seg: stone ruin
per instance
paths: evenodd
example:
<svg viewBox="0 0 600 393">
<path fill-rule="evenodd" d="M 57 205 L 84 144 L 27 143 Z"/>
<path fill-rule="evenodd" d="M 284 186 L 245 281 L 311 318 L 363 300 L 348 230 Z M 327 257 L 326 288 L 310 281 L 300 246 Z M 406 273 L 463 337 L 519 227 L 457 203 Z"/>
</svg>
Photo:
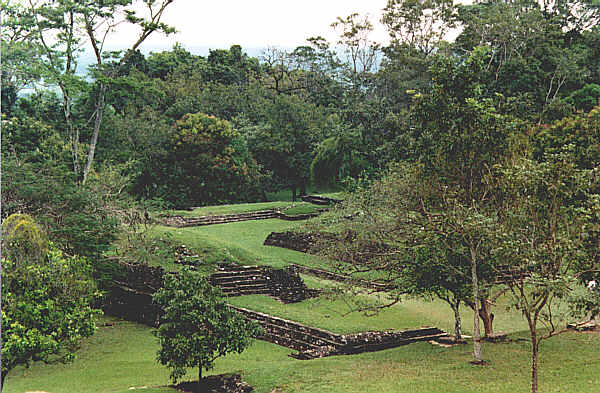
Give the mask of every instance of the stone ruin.
<svg viewBox="0 0 600 393">
<path fill-rule="evenodd" d="M 311 297 L 318 296 L 318 291 L 307 287 L 297 272 L 293 268 L 282 269 L 254 266 L 241 266 L 230 264 L 222 264 L 209 278 L 210 284 L 220 287 L 226 297 L 254 294 L 261 294 L 274 297 L 284 303 L 292 303 L 301 301 Z M 165 274 L 170 274 L 161 267 L 154 267 L 142 264 L 129 264 L 119 263 L 123 274 L 119 278 L 114 280 L 114 285 L 110 288 L 105 306 L 105 310 L 107 314 L 153 326 L 157 326 L 161 309 L 152 302 L 152 294 L 162 287 Z"/>
<path fill-rule="evenodd" d="M 239 312 L 247 318 L 258 322 L 265 329 L 260 339 L 293 349 L 299 352 L 289 355 L 297 359 L 304 360 L 336 355 L 348 355 L 383 350 L 405 345 L 420 341 L 442 340 L 448 336 L 445 332 L 435 327 L 424 327 L 417 329 L 398 331 L 373 331 L 343 335 L 330 332 L 326 330 L 307 326 L 296 322 L 239 307 L 229 306 Z"/>
<path fill-rule="evenodd" d="M 195 217 L 186 217 L 178 215 L 172 215 L 164 216 L 159 219 L 160 223 L 164 225 L 181 228 L 188 227 L 203 226 L 228 223 L 255 220 L 272 219 L 276 218 L 288 221 L 293 221 L 306 220 L 318 216 L 323 211 L 328 209 L 322 209 L 315 213 L 311 213 L 294 215 L 288 215 L 276 209 L 244 213 Z"/>
<path fill-rule="evenodd" d="M 217 272 L 210 275 L 210 281 L 212 285 L 220 287 L 226 296 L 235 296 L 251 294 L 262 294 L 271 296 L 285 303 L 291 303 L 298 302 L 317 295 L 316 290 L 309 289 L 296 271 L 292 268 L 280 269 L 274 269 L 269 267 L 249 266 L 241 266 L 229 264 L 224 264 L 219 267 Z"/>
<path fill-rule="evenodd" d="M 340 203 L 344 201 L 342 200 L 326 197 L 315 195 L 305 195 L 300 197 L 302 201 L 318 205 L 332 205 Z"/>
</svg>

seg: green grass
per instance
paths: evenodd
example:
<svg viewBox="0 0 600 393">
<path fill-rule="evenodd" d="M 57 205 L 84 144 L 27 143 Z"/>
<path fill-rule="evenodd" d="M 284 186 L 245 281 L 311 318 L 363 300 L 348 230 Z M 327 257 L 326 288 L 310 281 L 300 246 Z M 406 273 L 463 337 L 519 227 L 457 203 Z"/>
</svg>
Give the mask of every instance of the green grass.
<svg viewBox="0 0 600 393">
<path fill-rule="evenodd" d="M 511 338 L 521 340 L 499 344 L 483 343 L 484 358 L 490 361 L 489 367 L 470 366 L 472 348 L 469 344 L 446 349 L 422 342 L 384 351 L 303 361 L 288 357 L 292 350 L 258 340 L 245 352 L 218 359 L 211 374 L 238 373 L 260 393 L 328 393 L 386 393 L 491 392 L 508 393 L 529 391 L 529 346 L 526 325 L 522 317 L 514 312 L 504 312 L 505 304 L 501 298 L 495 310 L 495 330 L 509 333 Z M 122 321 L 113 326 L 100 328 L 96 335 L 84 341 L 75 361 L 69 365 L 36 363 L 29 369 L 20 367 L 12 371 L 7 377 L 4 393 L 21 393 L 38 390 L 54 393 L 122 393 L 139 391 L 153 393 L 177 393 L 169 386 L 169 371 L 155 362 L 158 345 L 151 328 Z M 341 333 L 349 333 L 369 330 L 406 329 L 425 325 L 436 326 L 448 331 L 453 330 L 453 317 L 449 306 L 440 301 L 427 302 L 415 299 L 407 299 L 371 318 L 357 313 L 343 315 L 348 309 L 342 300 L 311 299 L 288 306 L 266 296 L 254 295 L 228 299 L 233 304 Z M 158 226 L 154 229 L 156 237 L 169 234 L 178 242 L 185 244 L 199 254 L 204 261 L 203 271 L 208 274 L 217 262 L 225 261 L 282 267 L 292 263 L 321 267 L 326 263 L 315 257 L 283 248 L 263 246 L 263 241 L 270 232 L 288 230 L 302 224 L 273 219 L 178 229 Z M 600 344 L 600 334 L 567 333 L 542 343 L 540 355 L 540 392 L 597 392 L 600 385 L 600 356 L 596 355 Z M 308 287 L 318 288 L 337 285 L 331 282 L 303 275 Z M 474 313 L 463 307 L 462 314 L 465 333 L 469 334 Z M 223 207 L 218 215 L 249 207 L 238 206 Z M 185 379 L 192 380 L 197 374 L 197 370 L 191 370 Z"/>
<path fill-rule="evenodd" d="M 250 295 L 229 298 L 228 302 L 236 306 L 246 308 L 302 323 L 310 326 L 317 327 L 341 334 L 355 333 L 371 330 L 383 330 L 392 329 L 397 330 L 412 329 L 424 326 L 435 326 L 449 332 L 454 331 L 454 317 L 450 308 L 445 302 L 438 300 L 426 302 L 421 299 L 408 298 L 388 308 L 382 309 L 375 315 L 368 315 L 358 312 L 350 312 L 352 305 L 343 298 L 328 299 L 322 298 L 308 299 L 298 303 L 284 304 L 272 298 L 259 295 Z M 504 311 L 508 299 L 500 298 L 497 305 L 493 310 L 497 315 L 494 321 L 494 327 L 497 332 L 512 333 L 527 330 L 527 325 L 524 319 L 517 313 Z M 462 306 L 461 311 L 464 332 L 469 335 L 474 315 L 471 309 Z M 364 295 L 362 301 L 384 300 L 375 298 L 383 295 Z M 320 280 L 313 279 L 312 286 Z M 319 286 L 333 285 L 330 283 Z"/>
<path fill-rule="evenodd" d="M 315 213 L 319 211 L 317 210 L 325 206 L 320 206 L 305 202 L 297 203 L 287 208 L 282 210 L 285 214 L 291 216 L 295 215 Z"/>
<path fill-rule="evenodd" d="M 192 210 L 167 210 L 158 214 L 158 216 L 166 214 L 169 215 L 179 215 L 185 217 L 196 217 L 216 215 L 235 214 L 252 212 L 264 210 L 277 209 L 284 210 L 286 214 L 292 215 L 316 212 L 318 208 L 323 208 L 324 206 L 316 205 L 298 200 L 292 203 L 291 196 L 286 194 L 289 192 L 283 191 L 272 195 L 273 202 L 246 203 L 199 207 Z M 344 193 L 338 192 L 330 192 L 328 193 L 319 193 L 319 195 L 334 198 L 342 198 Z"/>
<path fill-rule="evenodd" d="M 320 189 L 309 188 L 307 191 L 307 195 L 317 195 L 322 196 L 339 199 L 343 198 L 344 193 L 338 189 L 334 188 L 324 189 L 326 188 Z M 292 194 L 290 189 L 286 189 L 273 193 L 267 193 L 268 199 L 275 201 L 292 201 Z"/>
<path fill-rule="evenodd" d="M 273 231 L 277 232 L 286 231 L 298 226 L 300 222 L 285 221 L 277 219 L 247 221 L 198 227 L 180 228 L 173 228 L 160 226 L 156 227 L 156 235 L 159 236 L 164 233 L 170 234 L 175 240 L 192 248 L 199 253 L 202 260 L 209 264 L 220 262 L 233 262 L 241 264 L 252 264 L 265 265 L 279 268 L 284 267 L 292 263 L 318 267 L 324 264 L 313 256 L 283 248 L 263 245 L 264 240 Z"/>
<path fill-rule="evenodd" d="M 208 374 L 216 374 L 237 372 L 260 393 L 276 391 L 288 393 L 348 393 L 356 392 L 373 393 L 504 392 L 508 393 L 528 391 L 529 378 L 529 345 L 526 341 L 498 344 L 483 343 L 484 357 L 491 362 L 487 367 L 472 366 L 468 362 L 471 358 L 471 345 L 443 348 L 424 343 L 417 343 L 389 350 L 349 356 L 338 356 L 306 361 L 296 360 L 287 356 L 292 350 L 257 340 L 248 350 L 241 354 L 229 355 L 216 361 L 216 368 Z M 150 387 L 139 391 L 155 393 L 176 393 L 169 387 L 168 370 L 155 362 L 155 353 L 158 347 L 149 327 L 121 321 L 117 326 L 100 328 L 97 334 L 84 342 L 74 363 L 66 365 L 48 365 L 36 363 L 30 369 L 20 368 L 13 370 L 7 377 L 4 393 L 23 393 L 27 391 L 40 390 L 55 393 L 124 393 L 134 391 L 131 387 Z M 540 355 L 540 391 L 549 393 L 568 392 L 593 393 L 600 383 L 600 359 L 595 352 L 600 344 L 600 334 L 567 333 L 542 343 Z M 197 370 L 190 370 L 186 380 L 193 380 Z M 525 332 L 516 332 L 512 337 L 526 337 Z M 425 315 L 429 306 L 421 304 Z"/>
</svg>

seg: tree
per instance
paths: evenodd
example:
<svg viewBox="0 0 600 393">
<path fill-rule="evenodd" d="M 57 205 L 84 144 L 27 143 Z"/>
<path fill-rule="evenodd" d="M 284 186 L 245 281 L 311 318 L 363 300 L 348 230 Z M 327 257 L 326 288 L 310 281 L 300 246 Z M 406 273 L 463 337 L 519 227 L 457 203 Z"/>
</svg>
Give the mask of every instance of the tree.
<svg viewBox="0 0 600 393">
<path fill-rule="evenodd" d="M 337 43 L 342 46 L 345 57 L 345 69 L 342 71 L 345 81 L 348 85 L 353 95 L 357 95 L 359 91 L 370 78 L 376 68 L 380 55 L 380 46 L 369 38 L 374 28 L 368 17 L 361 17 L 358 13 L 353 13 L 344 18 L 340 17 L 330 26 L 339 31 L 340 36 Z"/>
<path fill-rule="evenodd" d="M 487 46 L 493 54 L 485 67 L 490 73 L 486 83 L 493 91 L 512 97 L 520 102 L 518 109 L 522 116 L 541 123 L 559 118 L 570 109 L 569 100 L 565 100 L 572 92 L 582 88 L 586 84 L 597 82 L 597 39 L 592 26 L 597 25 L 598 7 L 591 2 L 578 0 L 562 2 L 539 2 L 525 1 L 486 1 L 458 7 L 458 18 L 464 28 L 452 46 L 459 52 L 470 52 L 478 46 Z"/>
<path fill-rule="evenodd" d="M 501 271 L 512 296 L 514 307 L 521 312 L 528 323 L 531 345 L 531 393 L 538 392 L 538 354 L 540 342 L 565 331 L 559 327 L 559 322 L 563 321 L 566 315 L 562 310 L 566 298 L 576 287 L 577 277 L 584 272 L 599 271 L 600 265 L 595 257 L 591 260 L 595 263 L 590 267 L 590 251 L 596 254 L 597 248 L 587 250 L 588 238 L 597 235 L 598 196 L 591 193 L 594 180 L 592 171 L 578 169 L 566 152 L 547 156 L 545 161 L 540 163 L 524 159 L 502 169 L 503 174 L 502 189 L 507 197 L 501 224 L 498 229 L 496 250 L 507 266 Z M 544 329 L 540 329 L 540 322 Z"/>
<path fill-rule="evenodd" d="M 370 271 L 375 280 L 392 288 L 389 299 L 376 307 L 387 307 L 401 300 L 402 294 L 426 298 L 436 297 L 447 302 L 454 312 L 455 320 L 455 337 L 457 341 L 461 340 L 462 324 L 459 312 L 460 303 L 469 301 L 472 305 L 471 265 L 465 257 L 464 242 L 457 226 L 465 223 L 459 209 L 448 204 L 438 208 L 443 202 L 433 203 L 437 200 L 449 200 L 452 192 L 446 191 L 448 195 L 442 195 L 444 185 L 424 176 L 422 167 L 415 164 L 403 163 L 392 166 L 382 177 L 365 188 L 361 186 L 352 194 L 347 197 L 341 210 L 331 215 L 324 215 L 322 224 L 329 230 L 339 232 L 335 242 L 323 241 L 324 253 L 332 260 L 337 261 L 335 268 L 350 276 Z M 486 277 L 485 272 L 479 272 L 479 276 Z"/>
<path fill-rule="evenodd" d="M 167 150 L 164 156 L 155 157 L 139 178 L 136 187 L 140 193 L 152 197 L 160 197 L 178 206 L 203 205 L 214 203 L 257 200 L 260 196 L 257 180 L 258 170 L 256 163 L 251 157 L 245 142 L 237 130 L 233 128 L 230 122 L 201 113 L 184 115 L 169 131 Z"/>
<path fill-rule="evenodd" d="M 259 325 L 255 322 L 246 320 L 243 316 L 231 310 L 221 297 L 222 293 L 219 289 L 211 286 L 205 278 L 201 277 L 198 273 L 187 268 L 176 274 L 166 276 L 164 286 L 153 295 L 153 300 L 163 309 L 157 334 L 160 346 L 157 356 L 157 361 L 171 369 L 171 378 L 175 382 L 186 374 L 186 367 L 198 367 L 199 387 L 201 382 L 203 369 L 207 371 L 213 368 L 214 361 L 218 358 L 232 352 L 240 353 L 250 345 L 252 338 L 260 333 Z"/>
<path fill-rule="evenodd" d="M 482 363 L 479 327 L 479 318 L 483 319 L 486 335 L 493 334 L 490 306 L 498 293 L 491 293 L 496 277 L 493 268 L 498 262 L 493 253 L 492 233 L 498 222 L 498 201 L 493 170 L 494 165 L 504 162 L 511 153 L 511 140 L 517 140 L 520 134 L 519 123 L 510 117 L 499 113 L 498 108 L 503 105 L 502 97 L 487 98 L 480 82 L 486 76 L 485 65 L 490 55 L 483 47 L 464 59 L 437 57 L 431 69 L 434 81 L 428 93 L 415 94 L 410 127 L 412 162 L 364 192 L 358 203 L 343 214 L 353 218 L 342 225 L 352 228 L 352 235 L 347 242 L 336 240 L 329 249 L 337 250 L 331 258 L 343 261 L 346 268 L 355 273 L 367 271 L 382 275 L 396 284 L 414 293 L 432 293 L 446 297 L 455 312 L 461 300 L 475 310 L 473 346 L 475 362 Z M 372 244 L 381 245 L 374 254 L 367 252 Z M 439 274 L 446 275 L 448 280 L 437 278 L 430 282 L 428 278 Z M 415 270 L 414 274 L 405 273 L 406 268 Z"/>
<path fill-rule="evenodd" d="M 42 54 L 43 79 L 59 87 L 63 101 L 63 113 L 72 150 L 73 169 L 76 175 L 85 182 L 94 161 L 96 147 L 105 109 L 105 97 L 111 81 L 118 73 L 121 66 L 126 63 L 144 41 L 154 32 L 161 31 L 167 34 L 174 32 L 173 28 L 160 21 L 164 11 L 175 0 L 133 2 L 135 0 L 112 0 L 99 2 L 90 0 L 75 2 L 68 0 L 59 0 L 50 2 L 35 0 L 27 0 L 22 17 L 30 20 L 29 41 L 38 46 Z M 86 80 L 77 73 L 78 55 L 85 44 L 91 46 L 96 62 L 92 74 L 96 82 L 95 90 L 92 96 L 94 109 L 92 114 L 93 124 L 90 134 L 89 147 L 85 166 L 81 169 L 79 149 L 80 137 L 82 124 L 74 117 L 73 108 L 79 96 L 88 88 Z M 106 60 L 116 57 L 119 53 L 109 52 L 104 47 L 108 35 L 115 30 L 116 26 L 124 22 L 134 24 L 142 30 L 128 51 L 114 65 Z M 126 8 L 136 3 L 144 5 L 148 17 L 139 17 L 134 10 Z"/>
<path fill-rule="evenodd" d="M 95 332 L 95 317 L 101 313 L 92 307 L 98 296 L 91 276 L 91 266 L 85 259 L 77 257 L 67 257 L 51 243 L 46 245 L 48 251 L 43 256 L 19 261 L 6 258 L 2 259 L 2 378 L 0 386 L 4 386 L 5 376 L 17 365 L 28 365 L 33 361 L 69 361 L 73 359 L 77 345 L 82 338 L 90 336 Z M 18 245 L 10 241 L 3 244 L 3 249 L 10 256 L 23 255 L 15 249 L 23 246 L 23 235 L 27 236 L 35 231 L 27 233 L 21 231 Z M 31 220 L 20 218 L 20 227 L 35 225 Z M 33 236 L 28 243 L 38 243 L 39 237 Z M 10 217 L 7 226 L 12 227 Z"/>
<path fill-rule="evenodd" d="M 543 161 L 548 154 L 556 154 L 562 152 L 565 146 L 569 145 L 571 154 L 575 163 L 579 169 L 592 169 L 596 167 L 600 164 L 600 106 L 597 106 L 588 113 L 583 114 L 581 113 L 558 120 L 550 124 L 537 127 L 534 134 L 532 136 L 533 158 L 540 162 Z"/>
<path fill-rule="evenodd" d="M 485 47 L 479 47 L 462 64 L 451 58 L 438 57 L 430 70 L 435 80 L 430 93 L 415 96 L 415 105 L 412 110 L 413 124 L 412 123 L 415 159 L 423 164 L 426 178 L 438 179 L 438 199 L 442 204 L 424 207 L 434 215 L 444 211 L 454 212 L 466 220 L 469 227 L 479 220 L 496 210 L 495 188 L 492 170 L 495 164 L 503 163 L 519 146 L 522 135 L 521 122 L 509 115 L 503 114 L 507 99 L 500 95 L 489 98 L 485 86 L 487 75 L 486 65 L 492 55 Z M 482 316 L 487 335 L 492 333 L 492 317 L 487 306 L 491 304 L 486 300 L 489 294 L 487 290 L 475 297 L 474 312 Z M 486 264 L 485 257 L 490 252 L 473 243 L 462 243 L 468 251 L 462 254 L 463 258 L 474 263 Z M 473 275 L 473 291 L 476 291 L 475 275 Z M 478 238 L 475 230 L 470 241 Z M 483 303 L 480 309 L 477 302 Z M 448 230 L 454 230 L 451 225 Z"/>
<path fill-rule="evenodd" d="M 456 10 L 452 0 L 429 0 L 425 1 L 407 0 L 388 0 L 387 4 L 383 11 L 382 21 L 387 27 L 393 46 L 400 46 L 405 48 L 411 53 L 420 53 L 427 56 L 439 48 L 440 44 L 444 39 L 449 30 L 455 26 Z"/>
<path fill-rule="evenodd" d="M 109 247 L 119 230 L 119 221 L 103 203 L 103 195 L 97 194 L 89 188 L 78 185 L 71 171 L 65 167 L 49 161 L 38 163 L 25 162 L 21 163 L 11 157 L 7 157 L 3 154 L 2 198 L 4 214 L 23 212 L 33 215 L 47 231 L 52 239 L 64 250 L 70 254 L 85 256 L 92 260 L 98 260 Z"/>
<path fill-rule="evenodd" d="M 2 113 L 10 115 L 20 92 L 26 87 L 30 87 L 33 82 L 39 81 L 42 72 L 32 60 L 40 55 L 40 47 L 30 40 L 33 19 L 25 15 L 23 7 L 17 2 L 5 0 L 0 2 L 0 8 L 2 12 L 2 30 L 0 34 L 0 49 L 2 62 L 0 66 L 1 78 L 1 101 Z"/>
<path fill-rule="evenodd" d="M 298 189 L 301 195 L 305 194 L 310 178 L 310 166 L 315 153 L 316 144 L 322 139 L 323 127 L 325 120 L 322 109 L 304 101 L 298 97 L 281 94 L 276 96 L 267 104 L 266 113 L 267 123 L 262 127 L 254 129 L 248 137 L 249 148 L 255 158 L 265 169 L 273 172 L 281 184 L 291 189 L 293 200 L 296 200 Z"/>
<path fill-rule="evenodd" d="M 357 178 L 363 170 L 368 167 L 363 149 L 365 147 L 360 144 L 360 138 L 358 130 L 350 129 L 340 122 L 338 116 L 331 116 L 328 120 L 328 126 L 329 132 L 332 136 L 320 142 L 316 149 L 315 156 L 310 165 L 311 176 L 313 184 L 317 186 L 322 186 L 339 184 L 348 178 Z"/>
</svg>

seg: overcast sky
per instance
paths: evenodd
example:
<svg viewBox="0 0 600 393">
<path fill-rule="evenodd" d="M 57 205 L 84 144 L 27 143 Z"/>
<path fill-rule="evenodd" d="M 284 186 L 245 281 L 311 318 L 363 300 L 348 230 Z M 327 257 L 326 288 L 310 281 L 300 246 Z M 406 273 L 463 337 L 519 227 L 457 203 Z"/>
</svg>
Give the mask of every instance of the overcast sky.
<svg viewBox="0 0 600 393">
<path fill-rule="evenodd" d="M 335 33 L 330 26 L 337 16 L 346 16 L 354 12 L 369 16 L 376 28 L 372 38 L 378 42 L 387 42 L 387 35 L 380 23 L 381 12 L 388 0 L 220 0 L 216 1 L 192 0 L 176 0 L 166 10 L 162 20 L 178 29 L 178 33 L 166 37 L 160 34 L 152 35 L 143 46 L 146 50 L 154 48 L 167 48 L 178 42 L 188 48 L 195 47 L 227 48 L 236 43 L 245 48 L 264 48 L 268 46 L 276 46 L 292 48 L 306 43 L 306 38 L 320 35 L 332 42 L 336 39 Z M 134 38 L 134 32 L 121 25 L 118 32 L 109 42 L 110 47 L 126 47 Z"/>
</svg>

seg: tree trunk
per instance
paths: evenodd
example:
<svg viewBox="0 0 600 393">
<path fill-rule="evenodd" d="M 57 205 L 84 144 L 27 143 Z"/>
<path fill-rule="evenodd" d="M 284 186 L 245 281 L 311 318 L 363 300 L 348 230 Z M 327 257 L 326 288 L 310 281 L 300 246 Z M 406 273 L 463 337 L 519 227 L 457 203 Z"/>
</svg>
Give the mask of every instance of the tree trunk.
<svg viewBox="0 0 600 393">
<path fill-rule="evenodd" d="M 71 146 L 72 157 L 73 163 L 73 170 L 78 180 L 81 175 L 80 171 L 79 156 L 78 148 L 79 144 L 79 134 L 78 129 L 74 126 L 72 117 L 70 99 L 63 90 L 63 100 L 64 98 L 63 111 L 65 116 L 65 120 L 68 129 Z"/>
<path fill-rule="evenodd" d="M 91 140 L 88 154 L 86 166 L 84 170 L 83 177 L 83 183 L 85 183 L 92 166 L 94 160 L 95 150 L 98 138 L 99 130 L 101 125 L 103 114 L 106 86 L 101 82 L 99 94 L 95 109 L 96 113 L 93 132 Z"/>
<path fill-rule="evenodd" d="M 531 393 L 537 393 L 538 391 L 538 344 L 536 331 L 534 326 L 532 330 L 530 327 L 531 340 L 532 346 L 532 354 L 531 377 Z"/>
<path fill-rule="evenodd" d="M 199 363 L 199 367 L 198 376 L 199 374 L 198 383 L 198 387 L 199 387 L 198 391 L 200 392 L 201 387 L 202 375 L 202 365 L 203 364 Z"/>
<path fill-rule="evenodd" d="M 307 195 L 307 187 L 306 183 L 301 183 L 300 188 L 300 196 L 304 196 Z"/>
<path fill-rule="evenodd" d="M 452 310 L 454 311 L 455 323 L 455 332 L 454 330 L 455 337 L 455 341 L 458 342 L 462 339 L 462 326 L 461 319 L 459 311 L 460 301 L 460 299 L 455 299 L 451 304 Z"/>
<path fill-rule="evenodd" d="M 262 202 L 268 202 L 268 200 L 265 189 L 261 187 L 261 192 Z"/>
<path fill-rule="evenodd" d="M 479 310 L 479 315 L 483 321 L 485 333 L 485 337 L 490 337 L 493 333 L 493 323 L 494 315 L 491 311 L 491 307 L 489 302 L 487 298 L 481 298 L 481 307 Z"/>
<path fill-rule="evenodd" d="M 292 185 L 291 187 L 292 193 L 292 201 L 295 202 L 296 202 L 297 198 L 297 189 L 296 185 Z"/>
<path fill-rule="evenodd" d="M 1 373 L 0 388 L 0 392 L 1 392 L 4 386 L 4 384 L 5 378 L 7 374 L 7 372 L 2 371 Z"/>
<path fill-rule="evenodd" d="M 479 292 L 477 272 L 477 263 L 476 259 L 475 250 L 471 249 L 471 267 L 472 279 L 474 302 L 474 330 L 473 334 L 474 352 L 474 362 L 479 363 L 483 363 L 481 352 L 481 341 L 480 337 L 479 316 L 479 308 L 477 299 L 479 299 Z"/>
</svg>

